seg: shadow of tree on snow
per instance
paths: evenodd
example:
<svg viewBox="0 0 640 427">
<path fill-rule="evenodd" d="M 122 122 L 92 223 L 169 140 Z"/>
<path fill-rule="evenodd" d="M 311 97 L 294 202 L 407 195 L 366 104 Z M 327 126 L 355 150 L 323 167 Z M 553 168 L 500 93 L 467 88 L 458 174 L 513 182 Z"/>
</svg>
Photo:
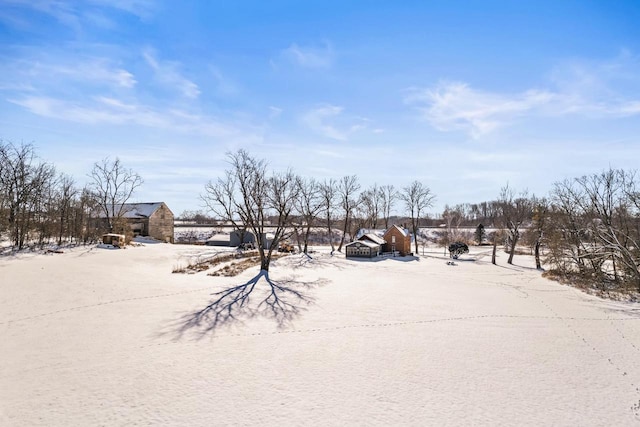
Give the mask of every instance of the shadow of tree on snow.
<svg viewBox="0 0 640 427">
<path fill-rule="evenodd" d="M 279 280 L 270 279 L 268 272 L 263 270 L 257 275 L 245 283 L 228 288 L 212 294 L 215 298 L 203 308 L 183 315 L 175 324 L 174 332 L 177 339 L 181 339 L 188 333 L 192 333 L 201 338 L 233 323 L 241 323 L 245 320 L 256 317 L 265 317 L 273 319 L 280 328 L 286 326 L 300 316 L 316 299 L 310 294 L 313 289 L 327 283 L 327 279 L 318 279 L 314 281 L 299 281 L 292 277 Z"/>
</svg>

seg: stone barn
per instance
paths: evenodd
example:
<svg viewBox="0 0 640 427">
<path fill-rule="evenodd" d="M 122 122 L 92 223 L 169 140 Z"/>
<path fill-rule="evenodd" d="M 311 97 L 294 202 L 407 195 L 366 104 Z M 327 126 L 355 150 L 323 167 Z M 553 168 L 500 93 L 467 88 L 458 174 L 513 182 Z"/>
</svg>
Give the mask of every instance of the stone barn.
<svg viewBox="0 0 640 427">
<path fill-rule="evenodd" d="M 127 222 L 133 232 L 134 236 L 148 236 L 160 241 L 174 243 L 174 215 L 164 202 L 152 202 L 150 203 L 127 203 L 123 205 L 122 216 Z"/>
</svg>

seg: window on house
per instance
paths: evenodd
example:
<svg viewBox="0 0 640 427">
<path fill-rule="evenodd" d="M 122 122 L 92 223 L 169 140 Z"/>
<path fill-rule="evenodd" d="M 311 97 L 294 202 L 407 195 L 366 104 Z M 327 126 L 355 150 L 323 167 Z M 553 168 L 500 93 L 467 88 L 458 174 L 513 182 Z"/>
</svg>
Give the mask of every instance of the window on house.
<svg viewBox="0 0 640 427">
<path fill-rule="evenodd" d="M 396 236 L 392 236 L 392 244 L 395 244 L 396 242 Z"/>
</svg>

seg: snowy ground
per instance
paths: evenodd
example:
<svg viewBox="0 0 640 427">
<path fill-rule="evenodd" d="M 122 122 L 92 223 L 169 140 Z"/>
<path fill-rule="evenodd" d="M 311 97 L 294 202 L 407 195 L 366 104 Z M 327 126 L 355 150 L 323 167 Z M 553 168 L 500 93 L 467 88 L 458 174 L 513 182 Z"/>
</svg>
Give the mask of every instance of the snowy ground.
<svg viewBox="0 0 640 427">
<path fill-rule="evenodd" d="M 418 258 L 399 258 L 380 261 L 352 261 L 323 252 L 305 264 L 298 254 L 283 258 L 272 266 L 271 279 L 311 285 L 298 288 L 313 302 L 285 327 L 266 317 L 245 318 L 205 334 L 206 324 L 187 328 L 182 317 L 206 307 L 214 292 L 249 280 L 258 272 L 254 268 L 235 278 L 172 274 L 175 267 L 220 249 L 181 245 L 149 244 L 124 250 L 78 248 L 59 254 L 0 257 L 0 426 L 170 425 L 175 426 L 246 425 L 456 425 L 485 425 L 628 426 L 640 424 L 640 305 L 604 301 L 539 277 L 530 257 L 516 256 L 516 266 L 505 265 L 506 256 L 499 253 L 499 266 L 490 265 L 490 248 L 475 248 L 451 267 L 439 248 Z"/>
</svg>

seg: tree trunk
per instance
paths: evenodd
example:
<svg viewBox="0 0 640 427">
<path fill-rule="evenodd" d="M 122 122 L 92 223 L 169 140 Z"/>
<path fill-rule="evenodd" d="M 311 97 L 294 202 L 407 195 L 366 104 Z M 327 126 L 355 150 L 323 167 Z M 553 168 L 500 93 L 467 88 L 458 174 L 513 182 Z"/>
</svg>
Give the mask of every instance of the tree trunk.
<svg viewBox="0 0 640 427">
<path fill-rule="evenodd" d="M 509 264 L 513 264 L 513 259 L 517 242 L 518 238 L 515 234 L 512 238 L 511 246 L 510 250 L 510 254 L 507 263 Z"/>
<path fill-rule="evenodd" d="M 299 231 L 297 226 L 294 226 L 294 231 L 295 237 L 299 252 L 302 252 L 302 243 Z M 306 253 L 306 250 L 305 251 Z"/>
<path fill-rule="evenodd" d="M 497 240 L 494 236 L 493 243 L 492 260 L 492 264 L 496 265 L 496 258 L 497 244 Z"/>
<path fill-rule="evenodd" d="M 347 231 L 348 227 L 348 215 L 345 219 L 342 236 L 340 242 L 339 246 L 337 250 L 339 252 L 341 252 L 346 236 Z"/>
<path fill-rule="evenodd" d="M 541 269 L 540 254 L 540 241 L 538 240 L 536 240 L 534 250 L 535 259 L 536 263 L 536 267 L 539 271 Z"/>
<path fill-rule="evenodd" d="M 331 220 L 330 215 L 331 214 L 327 213 L 327 225 L 329 242 L 331 247 L 331 252 L 332 256 L 335 250 L 334 244 L 332 238 Z"/>
<path fill-rule="evenodd" d="M 260 270 L 261 268 L 261 272 L 268 272 L 270 263 L 270 256 L 265 256 L 264 251 L 264 249 L 260 249 L 260 253 L 261 265 Z"/>
<path fill-rule="evenodd" d="M 311 227 L 310 225 L 309 225 L 306 230 L 306 232 L 304 238 L 304 246 L 303 251 L 306 255 L 308 252 L 308 243 L 310 235 Z"/>
</svg>

